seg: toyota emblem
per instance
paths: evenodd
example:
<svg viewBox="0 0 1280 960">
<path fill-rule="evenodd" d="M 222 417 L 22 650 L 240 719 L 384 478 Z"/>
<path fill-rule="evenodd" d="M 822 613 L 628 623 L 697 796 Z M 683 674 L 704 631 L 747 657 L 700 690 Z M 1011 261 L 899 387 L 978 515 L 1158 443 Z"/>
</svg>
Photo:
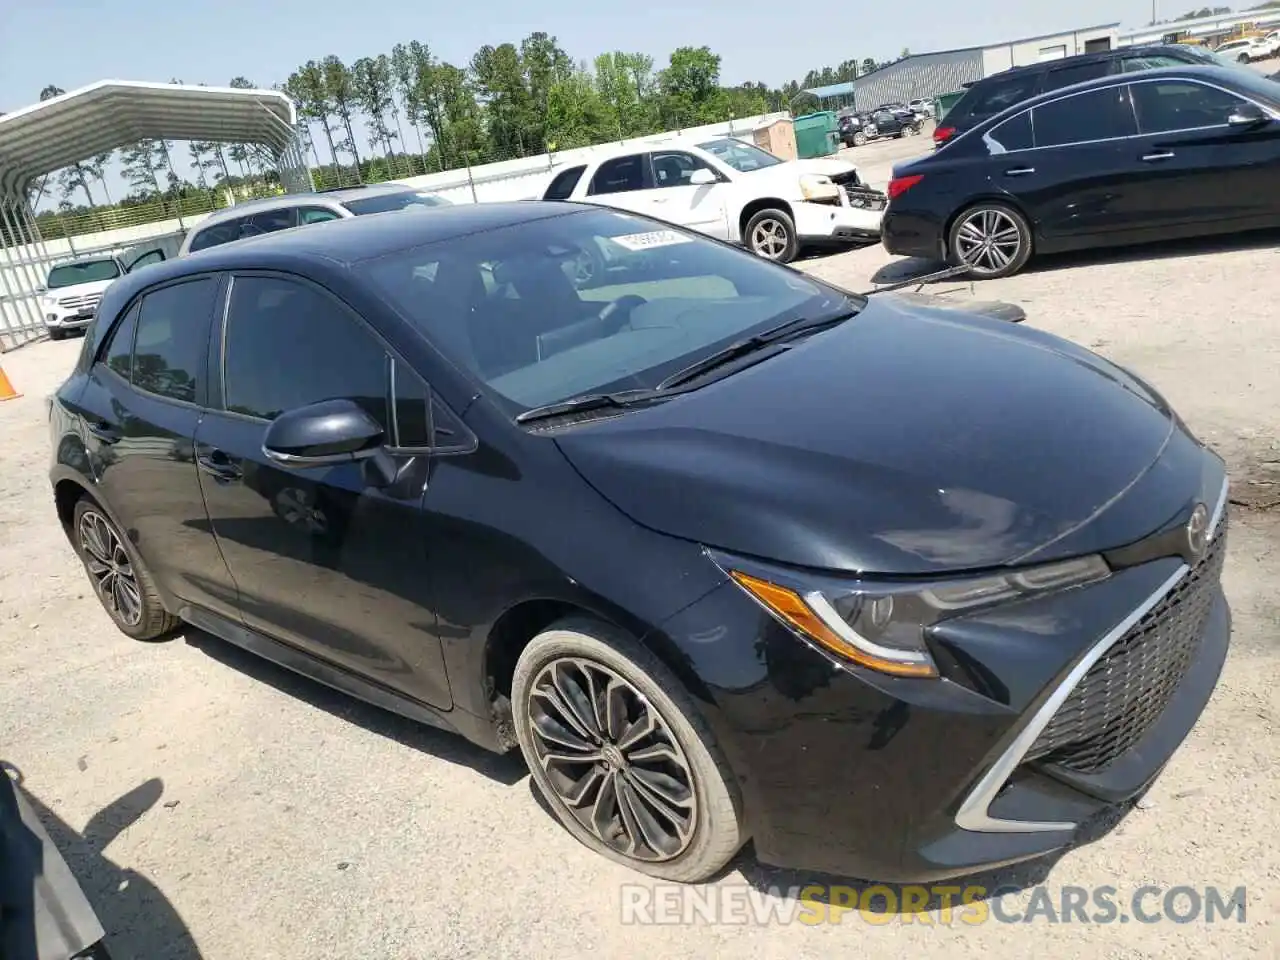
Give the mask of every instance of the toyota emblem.
<svg viewBox="0 0 1280 960">
<path fill-rule="evenodd" d="M 1204 554 L 1207 545 L 1208 533 L 1208 510 L 1204 503 L 1199 503 L 1194 508 L 1185 528 L 1187 548 L 1190 559 L 1197 560 Z"/>
</svg>

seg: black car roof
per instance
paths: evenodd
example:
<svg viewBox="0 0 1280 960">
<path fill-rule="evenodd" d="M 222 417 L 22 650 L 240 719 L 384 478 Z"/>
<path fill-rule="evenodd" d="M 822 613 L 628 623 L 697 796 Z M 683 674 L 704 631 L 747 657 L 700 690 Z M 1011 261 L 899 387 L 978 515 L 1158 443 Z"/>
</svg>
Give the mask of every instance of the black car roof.
<svg viewBox="0 0 1280 960">
<path fill-rule="evenodd" d="M 1064 65 L 1072 65 L 1104 61 L 1118 58 L 1122 56 L 1140 56 L 1177 50 L 1182 46 L 1175 44 L 1146 44 L 1113 48 L 1103 51 L 1094 51 L 1073 55 L 1068 57 L 1011 67 L 971 83 L 968 88 L 977 88 L 1005 78 L 1017 77 L 1029 73 L 1045 72 L 1056 69 L 1061 69 Z"/>
<path fill-rule="evenodd" d="M 1014 114 L 1048 101 L 1059 99 L 1065 95 L 1090 89 L 1122 84 L 1128 84 L 1170 78 L 1212 80 L 1233 89 L 1240 88 L 1248 75 L 1234 69 L 1210 65 L 1188 64 L 1174 67 L 1153 68 L 1137 72 L 1099 77 L 1054 89 L 1020 101 L 976 125 L 975 129 L 986 125 L 996 118 Z M 1258 79 L 1266 79 L 1259 74 Z M 1276 92 L 1280 95 L 1280 86 Z"/>
</svg>

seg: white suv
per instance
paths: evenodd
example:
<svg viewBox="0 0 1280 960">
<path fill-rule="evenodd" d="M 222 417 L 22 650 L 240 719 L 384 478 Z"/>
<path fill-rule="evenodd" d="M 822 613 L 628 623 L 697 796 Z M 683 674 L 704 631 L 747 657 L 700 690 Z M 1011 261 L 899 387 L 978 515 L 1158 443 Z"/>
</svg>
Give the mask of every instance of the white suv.
<svg viewBox="0 0 1280 960">
<path fill-rule="evenodd" d="M 761 257 L 789 263 L 804 245 L 875 241 L 879 238 L 885 195 L 862 184 L 853 165 L 841 160 L 821 158 L 786 161 L 747 142 L 725 137 L 696 143 L 678 140 L 642 144 L 610 152 L 558 172 L 541 195 L 542 200 L 576 200 L 640 213 L 730 242 L 743 244 Z"/>
<path fill-rule="evenodd" d="M 120 256 L 111 254 L 95 257 L 87 257 L 57 264 L 50 269 L 43 287 L 39 288 L 41 310 L 47 332 L 51 340 L 61 340 L 70 332 L 82 330 L 90 324 L 105 290 L 117 278 L 142 266 L 166 259 L 162 250 L 152 248 L 126 265 Z"/>
</svg>

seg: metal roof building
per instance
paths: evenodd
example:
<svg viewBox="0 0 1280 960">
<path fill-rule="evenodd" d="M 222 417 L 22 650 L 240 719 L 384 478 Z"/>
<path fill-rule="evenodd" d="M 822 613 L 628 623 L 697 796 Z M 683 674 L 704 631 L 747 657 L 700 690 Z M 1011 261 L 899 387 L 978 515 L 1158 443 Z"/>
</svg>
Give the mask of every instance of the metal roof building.
<svg viewBox="0 0 1280 960">
<path fill-rule="evenodd" d="M 832 100 L 839 104 L 852 103 L 859 110 L 871 109 L 884 103 L 905 102 L 918 98 L 930 98 L 960 89 L 964 85 L 1009 68 L 1117 46 L 1118 22 L 1010 41 L 998 44 L 911 55 L 849 82 L 814 88 L 805 91 L 825 100 Z"/>
<path fill-rule="evenodd" d="M 36 178 L 110 150 L 147 140 L 197 140 L 265 145 L 275 155 L 282 183 L 291 193 L 312 190 L 297 134 L 297 114 L 293 103 L 285 94 L 270 90 L 203 87 L 173 84 L 104 80 L 0 116 L 0 349 L 6 334 L 14 345 L 39 334 L 44 328 L 37 292 L 53 257 L 40 233 L 28 201 L 28 188 Z"/>
</svg>

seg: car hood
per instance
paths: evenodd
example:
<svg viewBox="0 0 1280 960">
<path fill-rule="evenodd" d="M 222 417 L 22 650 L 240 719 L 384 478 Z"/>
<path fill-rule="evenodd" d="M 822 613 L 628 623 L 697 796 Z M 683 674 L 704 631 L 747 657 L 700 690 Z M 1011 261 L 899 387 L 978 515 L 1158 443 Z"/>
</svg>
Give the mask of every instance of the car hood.
<svg viewBox="0 0 1280 960">
<path fill-rule="evenodd" d="M 754 182 L 776 179 L 788 181 L 793 184 L 801 175 L 812 174 L 836 177 L 856 171 L 856 166 L 845 161 L 828 158 L 808 158 L 786 161 L 781 164 L 759 169 L 746 174 Z"/>
<path fill-rule="evenodd" d="M 54 288 L 46 294 L 60 300 L 65 297 L 78 297 L 105 291 L 117 278 L 111 278 L 106 280 L 87 282 Z"/>
<path fill-rule="evenodd" d="M 1080 347 L 1024 325 L 885 297 L 873 297 L 859 316 L 755 365 L 664 403 L 556 431 L 556 443 L 586 481 L 640 525 L 717 548 L 785 563 L 839 571 L 910 575 L 983 568 L 1067 556 L 1083 542 L 1080 534 L 1150 470 L 1174 434 L 1177 422 L 1160 397 L 1121 369 Z M 1174 509 L 1163 496 L 1149 498 L 1160 519 L 1132 518 L 1117 543 L 1099 544 L 1096 529 L 1089 549 L 1125 544 L 1166 521 Z"/>
</svg>

